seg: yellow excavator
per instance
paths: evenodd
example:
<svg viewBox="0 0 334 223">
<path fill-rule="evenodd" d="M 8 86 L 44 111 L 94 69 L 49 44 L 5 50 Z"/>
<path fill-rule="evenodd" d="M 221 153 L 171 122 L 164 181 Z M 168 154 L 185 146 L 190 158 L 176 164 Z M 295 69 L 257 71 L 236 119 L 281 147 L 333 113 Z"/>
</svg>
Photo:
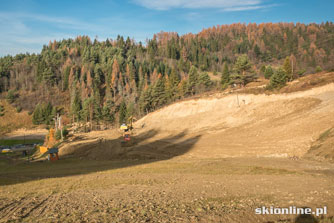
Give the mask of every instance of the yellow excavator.
<svg viewBox="0 0 334 223">
<path fill-rule="evenodd" d="M 128 144 L 127 141 L 128 143 L 131 139 L 131 135 L 133 128 L 133 122 L 137 119 L 132 116 L 130 116 L 127 120 L 127 124 L 123 123 L 120 127 L 120 129 L 123 133 L 123 137 L 124 139 L 123 144 Z"/>
<path fill-rule="evenodd" d="M 128 127 L 130 130 L 130 131 L 133 130 L 133 122 L 137 120 L 135 117 L 131 116 L 127 119 Z"/>
</svg>

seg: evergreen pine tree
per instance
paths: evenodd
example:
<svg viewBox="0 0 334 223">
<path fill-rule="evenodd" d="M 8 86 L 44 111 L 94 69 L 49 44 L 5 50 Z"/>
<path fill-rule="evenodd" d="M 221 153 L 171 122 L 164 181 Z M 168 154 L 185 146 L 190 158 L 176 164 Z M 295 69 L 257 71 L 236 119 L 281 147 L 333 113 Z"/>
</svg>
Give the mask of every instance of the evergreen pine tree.
<svg viewBox="0 0 334 223">
<path fill-rule="evenodd" d="M 126 120 L 127 120 L 132 116 L 134 115 L 135 111 L 134 103 L 130 102 L 127 107 Z"/>
<path fill-rule="evenodd" d="M 91 95 L 91 97 L 85 99 L 83 102 L 82 111 L 81 109 L 80 115 L 81 119 L 82 119 L 87 123 L 89 120 L 91 123 L 94 117 L 94 108 L 93 110 L 94 104 L 94 99 Z"/>
<path fill-rule="evenodd" d="M 125 101 L 122 101 L 120 105 L 119 114 L 119 123 L 120 125 L 124 123 L 126 123 L 127 111 L 127 107 Z"/>
<path fill-rule="evenodd" d="M 261 56 L 261 52 L 259 46 L 256 44 L 254 48 L 254 52 L 257 58 L 259 58 Z"/>
<path fill-rule="evenodd" d="M 151 111 L 152 107 L 153 100 L 152 97 L 152 86 L 149 86 L 147 89 L 142 91 L 139 100 L 139 106 L 141 111 L 145 113 L 147 113 Z"/>
<path fill-rule="evenodd" d="M 249 59 L 247 55 L 245 54 L 242 55 L 238 57 L 236 62 L 234 66 L 234 71 L 244 76 L 245 75 L 247 74 L 245 73 L 249 71 L 251 67 L 251 62 L 250 64 Z"/>
<path fill-rule="evenodd" d="M 53 107 L 51 103 L 49 102 L 44 106 L 43 111 L 43 118 L 45 122 L 45 124 L 49 124 L 48 125 L 52 123 L 53 121 L 53 117 L 52 115 L 53 111 Z"/>
<path fill-rule="evenodd" d="M 69 80 L 70 70 L 70 66 L 67 66 L 64 71 L 62 81 L 63 81 L 62 84 L 62 91 L 66 91 L 68 89 L 69 85 Z"/>
<path fill-rule="evenodd" d="M 32 120 L 33 124 L 38 125 L 38 124 L 42 124 L 44 120 L 43 119 L 42 107 L 41 104 L 37 104 L 35 108 L 32 116 Z"/>
<path fill-rule="evenodd" d="M 290 61 L 290 57 L 286 57 L 283 64 L 283 68 L 288 78 L 288 80 L 292 80 L 292 69 Z"/>
<path fill-rule="evenodd" d="M 212 82 L 207 72 L 202 72 L 201 74 L 200 72 L 197 83 L 197 87 L 198 91 L 202 92 L 208 90 L 212 84 Z"/>
<path fill-rule="evenodd" d="M 73 116 L 74 121 L 79 121 L 80 119 L 80 115 L 82 106 L 80 97 L 77 91 L 75 89 L 74 98 L 72 102 L 71 108 L 71 112 Z"/>
<path fill-rule="evenodd" d="M 251 69 L 251 64 L 247 55 L 245 53 L 237 58 L 237 60 L 234 65 L 233 72 L 232 76 L 231 74 L 231 79 L 232 83 L 244 86 L 255 79 L 255 75 Z"/>
<path fill-rule="evenodd" d="M 177 94 L 177 90 L 180 79 L 174 68 L 173 68 L 170 75 L 169 74 L 168 81 L 168 91 L 166 88 L 167 93 L 169 97 L 172 101 L 174 100 Z"/>
<path fill-rule="evenodd" d="M 264 76 L 266 79 L 270 79 L 274 72 L 273 71 L 272 67 L 269 65 L 267 67 L 266 65 Z"/>
<path fill-rule="evenodd" d="M 198 72 L 196 67 L 194 66 L 193 65 L 190 69 L 188 79 L 188 92 L 192 95 L 193 95 L 197 92 L 195 92 L 195 88 L 198 78 Z"/>
<path fill-rule="evenodd" d="M 161 77 L 161 74 L 159 74 L 158 79 L 155 84 L 153 88 L 152 94 L 153 106 L 156 108 L 161 106 L 166 103 L 166 96 L 165 85 L 164 81 L 165 79 Z"/>
<path fill-rule="evenodd" d="M 228 85 L 230 81 L 230 74 L 227 63 L 225 61 L 222 74 L 221 79 L 221 83 L 222 89 L 225 89 Z"/>
<path fill-rule="evenodd" d="M 273 89 L 275 89 L 283 87 L 286 83 L 288 79 L 288 77 L 284 69 L 280 68 L 278 69 L 277 69 L 271 77 L 270 80 L 268 87 L 268 88 Z"/>
<path fill-rule="evenodd" d="M 107 123 L 114 123 L 115 119 L 114 113 L 113 113 L 112 109 L 114 105 L 113 101 L 111 100 L 107 100 L 104 106 L 103 107 L 102 112 L 103 120 Z"/>
</svg>

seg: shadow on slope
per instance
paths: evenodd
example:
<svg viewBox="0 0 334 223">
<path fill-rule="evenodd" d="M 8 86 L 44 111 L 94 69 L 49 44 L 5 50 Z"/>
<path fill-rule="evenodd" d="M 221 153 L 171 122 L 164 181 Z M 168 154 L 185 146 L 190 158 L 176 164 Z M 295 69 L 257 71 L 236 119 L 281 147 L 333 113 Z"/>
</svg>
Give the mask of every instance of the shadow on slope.
<svg viewBox="0 0 334 223">
<path fill-rule="evenodd" d="M 92 144 L 79 146 L 69 154 L 65 155 L 62 159 L 56 162 L 46 162 L 24 163 L 16 165 L 1 165 L 0 172 L 0 185 L 9 185 L 27 182 L 28 181 L 39 180 L 47 178 L 52 178 L 70 176 L 98 172 L 107 170 L 123 168 L 165 160 L 182 155 L 191 150 L 201 137 L 201 134 L 190 138 L 184 138 L 187 132 L 182 132 L 179 134 L 170 136 L 157 140 L 149 142 L 143 142 L 158 133 L 155 129 L 149 132 L 145 132 L 134 138 L 134 145 L 130 147 L 121 147 L 121 137 L 113 140 L 100 140 Z M 84 158 L 85 156 L 89 159 Z"/>
<path fill-rule="evenodd" d="M 304 157 L 308 159 L 322 161 L 327 161 L 334 162 L 334 128 L 330 128 L 322 133 L 317 140 L 313 143 L 311 147 L 305 155 Z"/>
</svg>

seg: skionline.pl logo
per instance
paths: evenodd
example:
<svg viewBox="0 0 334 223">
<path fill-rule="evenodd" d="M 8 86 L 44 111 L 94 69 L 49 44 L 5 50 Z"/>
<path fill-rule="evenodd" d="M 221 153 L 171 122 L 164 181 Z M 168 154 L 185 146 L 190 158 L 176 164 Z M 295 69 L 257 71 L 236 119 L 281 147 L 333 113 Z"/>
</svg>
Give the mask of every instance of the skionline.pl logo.
<svg viewBox="0 0 334 223">
<path fill-rule="evenodd" d="M 312 214 L 317 216 L 322 215 L 326 215 L 327 213 L 327 206 L 321 207 L 314 210 L 310 209 L 312 208 L 304 207 L 300 207 L 292 206 L 285 208 L 274 207 L 270 206 L 271 207 L 263 207 L 265 206 L 258 208 L 255 209 L 255 214 L 261 214 L 265 215 L 265 214 L 269 215 L 282 214 L 304 215 L 304 214 L 308 215 Z"/>
</svg>

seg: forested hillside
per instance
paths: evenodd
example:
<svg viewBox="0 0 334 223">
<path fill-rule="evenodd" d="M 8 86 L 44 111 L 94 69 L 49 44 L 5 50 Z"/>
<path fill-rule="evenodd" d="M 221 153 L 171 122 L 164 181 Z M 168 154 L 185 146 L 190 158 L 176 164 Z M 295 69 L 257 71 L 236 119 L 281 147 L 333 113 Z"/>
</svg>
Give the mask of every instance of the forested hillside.
<svg viewBox="0 0 334 223">
<path fill-rule="evenodd" d="M 55 112 L 61 112 L 73 121 L 119 124 L 132 115 L 141 116 L 176 100 L 210 90 L 221 90 L 232 84 L 242 87 L 262 76 L 270 80 L 269 89 L 282 87 L 286 82 L 315 71 L 334 70 L 334 23 L 328 22 L 323 24 L 298 24 L 289 23 L 243 24 L 221 25 L 206 29 L 197 34 L 188 34 L 180 36 L 176 33 L 161 32 L 157 34 L 145 44 L 119 36 L 115 40 L 97 41 L 83 35 L 73 39 L 52 42 L 44 46 L 40 54 L 21 54 L 14 56 L 6 56 L 0 59 L 0 94 L 17 108 L 30 111 L 35 124 L 50 123 Z M 221 82 L 215 82 L 210 79 L 208 72 L 221 77 Z"/>
</svg>

